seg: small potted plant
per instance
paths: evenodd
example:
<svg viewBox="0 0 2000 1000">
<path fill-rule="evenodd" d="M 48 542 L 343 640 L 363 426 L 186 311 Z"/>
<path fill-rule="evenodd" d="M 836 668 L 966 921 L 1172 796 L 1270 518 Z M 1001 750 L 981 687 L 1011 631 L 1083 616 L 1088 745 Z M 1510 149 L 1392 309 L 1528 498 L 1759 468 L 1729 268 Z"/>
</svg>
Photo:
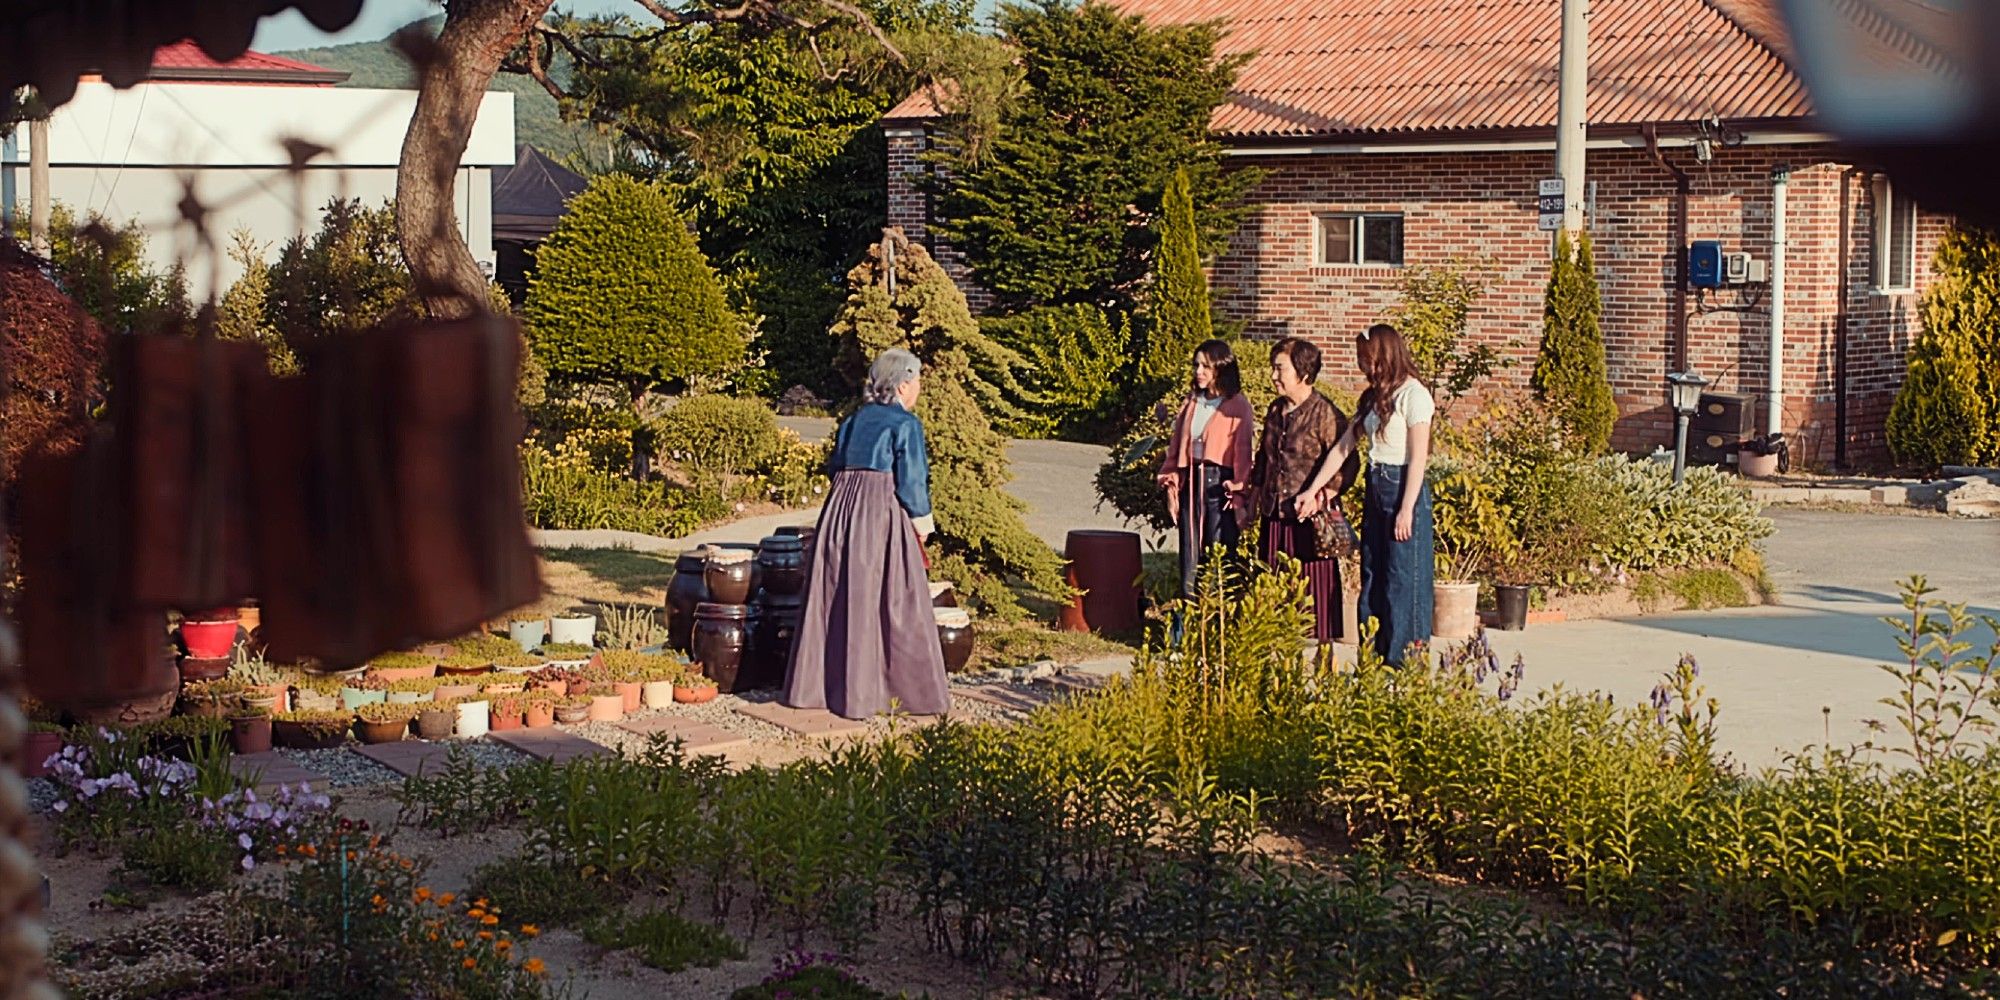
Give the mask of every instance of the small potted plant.
<svg viewBox="0 0 2000 1000">
<path fill-rule="evenodd" d="M 698 704 L 710 701 L 717 697 L 718 689 L 715 681 L 699 673 L 697 669 L 690 666 L 682 669 L 674 679 L 674 699 L 678 702 L 688 704 Z"/>
<path fill-rule="evenodd" d="M 581 613 L 561 613 L 550 618 L 549 640 L 554 645 L 578 645 L 591 649 L 596 633 L 597 618 L 595 614 Z"/>
<path fill-rule="evenodd" d="M 509 638 L 517 644 L 522 652 L 531 652 L 544 643 L 548 630 L 548 621 L 544 619 L 518 619 L 509 622 Z"/>
<path fill-rule="evenodd" d="M 355 734 L 362 742 L 370 745 L 401 741 L 408 736 L 411 722 L 421 712 L 421 706 L 409 703 L 376 703 L 362 706 L 356 713 Z"/>
<path fill-rule="evenodd" d="M 441 676 L 463 677 L 483 675 L 492 672 L 494 668 L 494 657 L 473 652 L 456 651 L 438 664 L 438 670 Z"/>
<path fill-rule="evenodd" d="M 369 662 L 367 672 L 390 682 L 400 679 L 433 677 L 437 674 L 438 658 L 419 652 L 394 652 L 377 656 Z"/>
<path fill-rule="evenodd" d="M 456 735 L 463 738 L 474 738 L 486 735 L 490 727 L 490 716 L 491 700 L 484 696 L 474 694 L 455 699 L 456 722 L 455 729 Z"/>
<path fill-rule="evenodd" d="M 529 686 L 531 690 L 542 690 L 559 697 L 567 694 L 570 681 L 574 673 L 570 668 L 547 666 L 545 665 L 530 675 Z"/>
<path fill-rule="evenodd" d="M 598 722 L 616 722 L 624 719 L 624 697 L 618 693 L 607 689 L 602 689 L 602 693 L 594 693 L 589 696 L 588 720 Z"/>
<path fill-rule="evenodd" d="M 599 669 L 611 678 L 613 689 L 625 698 L 625 710 L 628 714 L 639 710 L 644 702 L 644 685 L 656 678 L 663 666 L 673 663 L 667 657 L 630 650 L 615 650 L 603 652 Z M 671 697 L 669 684 L 668 697 Z"/>
<path fill-rule="evenodd" d="M 49 773 L 48 760 L 61 752 L 66 742 L 64 727 L 49 719 L 37 719 L 29 723 L 29 730 L 24 738 L 20 763 L 20 772 L 24 778 L 42 777 Z"/>
<path fill-rule="evenodd" d="M 557 703 L 554 708 L 554 721 L 559 724 L 574 725 L 587 721 L 591 706 L 591 699 L 587 696 L 570 696 Z"/>
<path fill-rule="evenodd" d="M 447 700 L 469 698 L 478 694 L 479 684 L 466 682 L 463 678 L 439 678 L 433 692 L 433 700 Z"/>
<path fill-rule="evenodd" d="M 595 653 L 594 647 L 578 643 L 549 643 L 540 649 L 551 665 L 578 667 L 584 667 Z"/>
<path fill-rule="evenodd" d="M 239 626 L 239 615 L 234 607 L 222 607 L 194 612 L 183 616 L 179 626 L 180 639 L 189 657 L 200 660 L 227 659 L 236 640 Z"/>
<path fill-rule="evenodd" d="M 547 660 L 542 656 L 531 653 L 515 652 L 494 657 L 492 661 L 495 670 L 503 673 L 520 675 L 536 672 L 545 667 Z"/>
<path fill-rule="evenodd" d="M 350 712 L 366 704 L 386 701 L 390 682 L 379 676 L 368 673 L 344 679 L 339 691 L 342 707 Z"/>
<path fill-rule="evenodd" d="M 458 716 L 456 700 L 448 699 L 418 705 L 420 713 L 417 717 L 417 733 L 423 740 L 438 741 L 450 737 L 456 728 Z"/>
<path fill-rule="evenodd" d="M 278 745 L 295 749 L 322 749 L 336 747 L 343 743 L 353 718 L 351 712 L 295 711 L 276 714 L 272 723 L 273 738 Z"/>
<path fill-rule="evenodd" d="M 270 664 L 261 652 L 252 654 L 247 647 L 239 647 L 226 678 L 244 684 L 243 703 L 262 705 L 270 711 L 281 711 L 289 709 L 289 683 L 282 671 Z"/>
<path fill-rule="evenodd" d="M 437 677 L 419 677 L 415 678 L 404 678 L 389 682 L 387 686 L 387 702 L 397 704 L 414 704 L 434 700 L 435 693 L 442 685 L 444 679 Z"/>
<path fill-rule="evenodd" d="M 524 726 L 529 729 L 540 729 L 552 726 L 555 720 L 554 714 L 557 697 L 544 691 L 527 695 L 524 702 Z"/>
<path fill-rule="evenodd" d="M 273 733 L 271 713 L 268 707 L 260 708 L 246 705 L 229 717 L 231 742 L 236 754 L 248 754 L 268 752 L 273 748 Z"/>
<path fill-rule="evenodd" d="M 509 693 L 496 696 L 491 702 L 489 722 L 491 730 L 495 732 L 513 731 L 522 728 L 524 715 L 524 699 L 521 695 Z"/>
<path fill-rule="evenodd" d="M 641 668 L 641 702 L 646 707 L 658 709 L 670 706 L 674 700 L 673 695 L 674 679 L 683 667 L 677 660 L 663 655 L 648 656 L 648 661 Z"/>
<path fill-rule="evenodd" d="M 1485 547 L 1482 543 L 1471 543 L 1452 551 L 1440 547 L 1435 555 L 1435 572 L 1432 634 L 1443 639 L 1469 639 L 1479 626 L 1477 575 L 1486 560 Z"/>
<path fill-rule="evenodd" d="M 1495 568 L 1496 628 L 1507 631 L 1518 631 L 1525 628 L 1530 599 L 1531 582 L 1537 577 L 1540 560 L 1530 547 L 1524 545 L 1499 562 Z"/>
<path fill-rule="evenodd" d="M 335 675 L 294 672 L 291 677 L 292 704 L 289 708 L 324 711 L 334 711 L 343 708 L 340 696 L 341 680 Z"/>
</svg>

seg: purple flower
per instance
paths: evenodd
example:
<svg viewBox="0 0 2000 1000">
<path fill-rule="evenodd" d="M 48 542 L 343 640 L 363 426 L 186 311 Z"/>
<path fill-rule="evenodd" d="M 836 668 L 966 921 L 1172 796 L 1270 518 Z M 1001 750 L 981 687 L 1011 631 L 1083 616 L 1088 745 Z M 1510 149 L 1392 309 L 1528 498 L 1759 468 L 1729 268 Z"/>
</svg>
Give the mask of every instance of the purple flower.
<svg viewBox="0 0 2000 1000">
<path fill-rule="evenodd" d="M 239 833 L 237 840 L 238 844 L 243 850 L 248 851 L 252 849 L 253 845 L 252 838 L 246 833 Z"/>
<path fill-rule="evenodd" d="M 58 799 L 53 803 L 51 808 L 58 813 L 62 813 L 67 811 L 70 803 L 66 800 Z"/>
<path fill-rule="evenodd" d="M 245 872 L 253 871 L 256 866 L 254 857 L 246 854 L 241 861 L 241 866 Z"/>
</svg>

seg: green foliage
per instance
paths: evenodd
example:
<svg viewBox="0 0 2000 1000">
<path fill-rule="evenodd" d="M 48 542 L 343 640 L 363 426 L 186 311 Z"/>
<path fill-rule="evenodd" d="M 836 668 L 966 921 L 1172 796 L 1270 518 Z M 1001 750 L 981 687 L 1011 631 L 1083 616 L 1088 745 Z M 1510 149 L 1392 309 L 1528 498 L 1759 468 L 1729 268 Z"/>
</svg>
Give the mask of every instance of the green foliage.
<svg viewBox="0 0 2000 1000">
<path fill-rule="evenodd" d="M 1137 373 L 1149 396 L 1176 386 L 1183 380 L 1195 347 L 1214 336 L 1206 275 L 1201 264 L 1200 241 L 1187 171 L 1176 167 L 1163 197 L 1153 279 L 1149 292 L 1149 320 L 1145 349 Z"/>
<path fill-rule="evenodd" d="M 120 857 L 120 871 L 152 885 L 197 894 L 222 888 L 237 871 L 241 852 L 226 834 L 217 829 L 184 821 L 162 823 L 139 829 L 123 844 Z"/>
<path fill-rule="evenodd" d="M 1404 336 L 1424 382 L 1439 392 L 1444 410 L 1479 381 L 1508 364 L 1490 344 L 1467 342 L 1468 325 L 1475 307 L 1486 290 L 1491 263 L 1481 259 L 1461 259 L 1434 266 L 1418 265 L 1404 267 L 1399 274 L 1400 300 L 1385 318 Z"/>
<path fill-rule="evenodd" d="M 550 452 L 536 444 L 524 445 L 521 453 L 524 501 L 529 524 L 539 528 L 624 530 L 665 537 L 680 537 L 728 515 L 729 504 L 716 493 L 671 487 L 657 480 L 641 482 L 591 466 L 584 457 L 572 451 Z"/>
<path fill-rule="evenodd" d="M 611 915 L 624 902 L 625 894 L 610 886 L 592 885 L 581 889 L 576 872 L 557 867 L 544 859 L 518 855 L 486 863 L 475 869 L 467 887 L 467 894 L 488 900 L 513 921 L 540 926 L 584 927 Z"/>
<path fill-rule="evenodd" d="M 902 347 L 915 353 L 924 365 L 923 390 L 915 410 L 923 424 L 929 454 L 930 488 L 937 529 L 935 542 L 941 553 L 962 557 L 968 571 L 1000 579 L 1015 578 L 1046 594 L 1067 594 L 1059 557 L 1022 522 L 1023 504 L 1002 490 L 1011 477 L 1005 456 L 1006 440 L 994 427 L 989 415 L 1008 409 L 999 389 L 974 367 L 976 358 L 1012 359 L 1012 353 L 981 334 L 956 286 L 922 248 L 893 234 L 851 272 L 849 301 L 831 331 L 840 341 L 839 357 L 843 373 L 858 384 L 870 360 L 887 347 Z M 996 610 L 1008 610 L 999 587 L 977 588 L 975 578 L 953 580 L 987 599 Z M 894 254 L 895 293 L 888 290 L 884 247 Z"/>
<path fill-rule="evenodd" d="M 1898 681 L 1899 693 L 1880 702 L 1896 711 L 1895 721 L 1910 743 L 1901 750 L 1920 766 L 1930 770 L 1945 762 L 1978 755 L 1972 736 L 1993 731 L 1995 714 L 2000 713 L 2000 618 L 1969 613 L 1965 604 L 1945 604 L 1935 599 L 1935 591 L 1922 576 L 1912 576 L 1901 586 L 1901 599 L 1907 618 L 1887 617 L 1882 620 L 1896 631 L 1898 646 L 1905 663 L 1880 667 Z M 1967 637 L 1977 625 L 1982 625 L 1995 638 L 1986 655 L 1978 655 Z"/>
<path fill-rule="evenodd" d="M 1594 555 L 1609 568 L 1631 570 L 1680 569 L 1729 565 L 1738 553 L 1750 549 L 1775 529 L 1737 479 L 1717 469 L 1701 467 L 1688 469 L 1681 484 L 1674 486 L 1670 468 L 1662 463 L 1614 455 L 1595 458 L 1577 471 L 1586 488 L 1601 492 L 1611 499 L 1619 529 Z"/>
<path fill-rule="evenodd" d="M 1148 408 L 1140 410 L 1138 417 L 1112 446 L 1107 460 L 1097 471 L 1094 482 L 1101 505 L 1107 504 L 1122 516 L 1164 532 L 1172 529 L 1163 494 L 1155 479 L 1164 458 L 1185 389 L 1180 384 L 1170 388 Z M 1260 374 L 1258 360 L 1269 351 L 1238 340 L 1231 345 L 1244 369 L 1243 394 L 1260 422 L 1276 394 L 1268 379 Z M 1337 402 L 1343 413 L 1354 413 L 1351 399 L 1344 405 Z M 1330 399 L 1335 395 L 1325 385 L 1315 388 Z M 1360 509 L 1350 504 L 1350 517 Z"/>
<path fill-rule="evenodd" d="M 66 294 L 107 332 L 157 332 L 184 326 L 192 320 L 194 311 L 188 299 L 184 267 L 178 263 L 162 272 L 147 259 L 147 232 L 135 218 L 115 228 L 107 217 L 93 209 L 81 220 L 63 203 L 51 205 L 49 229 L 50 257 L 56 279 Z"/>
<path fill-rule="evenodd" d="M 718 280 L 665 191 L 622 175 L 603 175 L 569 202 L 567 213 L 538 252 L 525 310 L 535 350 L 555 377 L 624 387 L 635 400 L 654 387 L 729 371 L 743 357 L 745 324 L 729 307 Z"/>
<path fill-rule="evenodd" d="M 233 234 L 229 257 L 245 271 L 223 294 L 217 306 L 216 331 L 220 338 L 255 342 L 265 349 L 271 373 L 278 375 L 296 374 L 300 363 L 278 328 L 271 323 L 267 310 L 271 284 L 271 269 L 265 257 L 266 246 L 257 242 L 248 230 L 237 230 Z"/>
<path fill-rule="evenodd" d="M 784 452 L 785 442 L 771 407 L 761 400 L 706 394 L 684 398 L 668 409 L 661 419 L 657 434 L 659 450 L 678 464 L 706 475 L 742 475 L 765 468 Z"/>
<path fill-rule="evenodd" d="M 668 973 L 676 973 L 691 967 L 713 968 L 725 960 L 741 960 L 746 956 L 742 946 L 721 929 L 685 919 L 669 911 L 655 910 L 638 917 L 608 916 L 589 926 L 584 935 L 594 944 L 609 949 L 633 948 L 645 964 Z"/>
<path fill-rule="evenodd" d="M 1020 421 L 1019 431 L 1071 440 L 1098 441 L 1114 431 L 1126 399 L 1134 339 L 1130 318 L 1086 304 L 1035 307 L 1015 315 L 980 319 L 980 329 L 996 343 L 1022 356 L 1028 390 L 1042 404 Z"/>
<path fill-rule="evenodd" d="M 1908 371 L 1890 411 L 1885 427 L 1892 451 L 1901 462 L 1928 467 L 1950 464 L 1981 465 L 2000 464 L 2000 233 L 1959 224 L 1941 238 L 1933 263 L 1934 279 L 1922 302 L 1923 331 L 1908 350 Z"/>
<path fill-rule="evenodd" d="M 1599 319 L 1602 308 L 1596 279 L 1591 240 L 1587 233 L 1573 246 L 1566 233 L 1557 237 L 1557 249 L 1545 300 L 1543 335 L 1531 383 L 1537 397 L 1551 407 L 1573 447 L 1588 454 L 1599 454 L 1607 449 L 1618 412 L 1611 390 Z"/>
<path fill-rule="evenodd" d="M 1741 580 L 1729 569 L 1717 567 L 1704 567 L 1656 574 L 1641 574 L 1632 581 L 1632 595 L 1649 609 L 1669 604 L 1668 598 L 1673 598 L 1670 607 L 1677 610 L 1707 610 L 1716 608 L 1745 607 L 1753 603 Z"/>
<path fill-rule="evenodd" d="M 867 985 L 851 972 L 837 965 L 816 964 L 810 956 L 799 955 L 787 960 L 779 960 L 779 970 L 760 984 L 743 987 L 730 994 L 730 1000 L 890 1000 L 888 995 Z"/>
<path fill-rule="evenodd" d="M 1050 3 L 1003 6 L 994 17 L 1000 36 L 1018 52 L 1022 86 L 992 141 L 975 145 L 960 135 L 960 148 L 946 154 L 953 176 L 938 183 L 937 230 L 965 253 L 979 282 L 1011 307 L 1081 301 L 1131 311 L 1160 238 L 1152 223 L 1162 214 L 1162 197 L 1177 170 L 1187 171 L 1200 254 L 1217 251 L 1241 215 L 1240 198 L 1257 179 L 1252 171 L 1222 169 L 1222 147 L 1207 130 L 1211 113 L 1224 99 L 1244 58 L 1214 55 L 1221 28 L 1216 23 L 1154 26 L 1109 4 Z"/>
<path fill-rule="evenodd" d="M 267 325 L 279 331 L 293 352 L 300 354 L 321 338 L 365 331 L 388 319 L 417 314 L 418 306 L 400 245 L 393 203 L 367 209 L 359 199 L 334 198 L 324 206 L 321 227 L 310 239 L 295 236 L 282 247 L 278 261 L 270 268 L 265 304 Z"/>
</svg>

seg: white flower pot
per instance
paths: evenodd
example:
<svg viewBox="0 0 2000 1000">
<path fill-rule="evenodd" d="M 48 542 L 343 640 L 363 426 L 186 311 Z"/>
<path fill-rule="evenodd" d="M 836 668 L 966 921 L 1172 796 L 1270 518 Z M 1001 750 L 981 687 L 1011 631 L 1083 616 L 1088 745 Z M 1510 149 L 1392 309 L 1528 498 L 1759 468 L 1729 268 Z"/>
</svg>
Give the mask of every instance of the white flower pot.
<svg viewBox="0 0 2000 1000">
<path fill-rule="evenodd" d="M 596 622 L 596 615 L 580 615 L 576 616 L 558 616 L 550 619 L 550 643 L 555 644 L 575 644 L 589 646 L 594 646 Z"/>
<path fill-rule="evenodd" d="M 482 700 L 463 702 L 455 706 L 457 714 L 456 733 L 460 738 L 472 738 L 482 736 L 488 732 L 490 720 L 490 703 Z"/>
<path fill-rule="evenodd" d="M 517 620 L 509 622 L 509 636 L 525 652 L 530 652 L 541 646 L 547 631 L 548 623 L 544 620 Z"/>
<path fill-rule="evenodd" d="M 1434 582 L 1433 636 L 1440 639 L 1459 640 L 1470 638 L 1475 632 L 1479 623 L 1477 608 L 1479 585 L 1473 582 L 1440 582 Z"/>
<path fill-rule="evenodd" d="M 664 708 L 673 705 L 673 685 L 671 681 L 655 681 L 643 683 L 641 691 L 642 704 L 649 708 Z"/>
</svg>

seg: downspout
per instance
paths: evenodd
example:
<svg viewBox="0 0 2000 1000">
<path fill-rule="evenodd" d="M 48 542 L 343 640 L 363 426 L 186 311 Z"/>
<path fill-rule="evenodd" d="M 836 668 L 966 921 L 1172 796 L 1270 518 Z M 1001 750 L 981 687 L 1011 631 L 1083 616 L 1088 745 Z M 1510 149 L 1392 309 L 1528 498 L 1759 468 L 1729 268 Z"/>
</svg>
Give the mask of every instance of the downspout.
<svg viewBox="0 0 2000 1000">
<path fill-rule="evenodd" d="M 1841 173 L 1840 182 L 1837 267 L 1837 301 L 1835 317 L 1835 467 L 1843 471 L 1848 468 L 1848 381 L 1849 307 L 1852 233 L 1851 228 L 1850 181 L 1858 175 L 1864 175 L 1868 172 L 1862 167 L 1848 167 Z"/>
<path fill-rule="evenodd" d="M 1671 234 L 1671 249 L 1674 266 L 1674 281 L 1669 317 L 1672 340 L 1672 371 L 1686 371 L 1688 364 L 1688 347 L 1687 280 L 1688 206 L 1692 183 L 1687 172 L 1669 162 L 1664 156 L 1658 144 L 1657 128 L 1652 124 L 1642 126 L 1647 151 L 1655 162 L 1674 178 L 1676 195 Z"/>
<path fill-rule="evenodd" d="M 1783 349 L 1785 314 L 1785 271 L 1784 264 L 1788 238 L 1787 221 L 1788 192 L 1790 167 L 1780 165 L 1772 173 L 1773 218 L 1769 274 L 1770 318 L 1766 419 L 1766 435 L 1776 436 L 1782 432 L 1783 416 L 1782 409 Z"/>
</svg>

